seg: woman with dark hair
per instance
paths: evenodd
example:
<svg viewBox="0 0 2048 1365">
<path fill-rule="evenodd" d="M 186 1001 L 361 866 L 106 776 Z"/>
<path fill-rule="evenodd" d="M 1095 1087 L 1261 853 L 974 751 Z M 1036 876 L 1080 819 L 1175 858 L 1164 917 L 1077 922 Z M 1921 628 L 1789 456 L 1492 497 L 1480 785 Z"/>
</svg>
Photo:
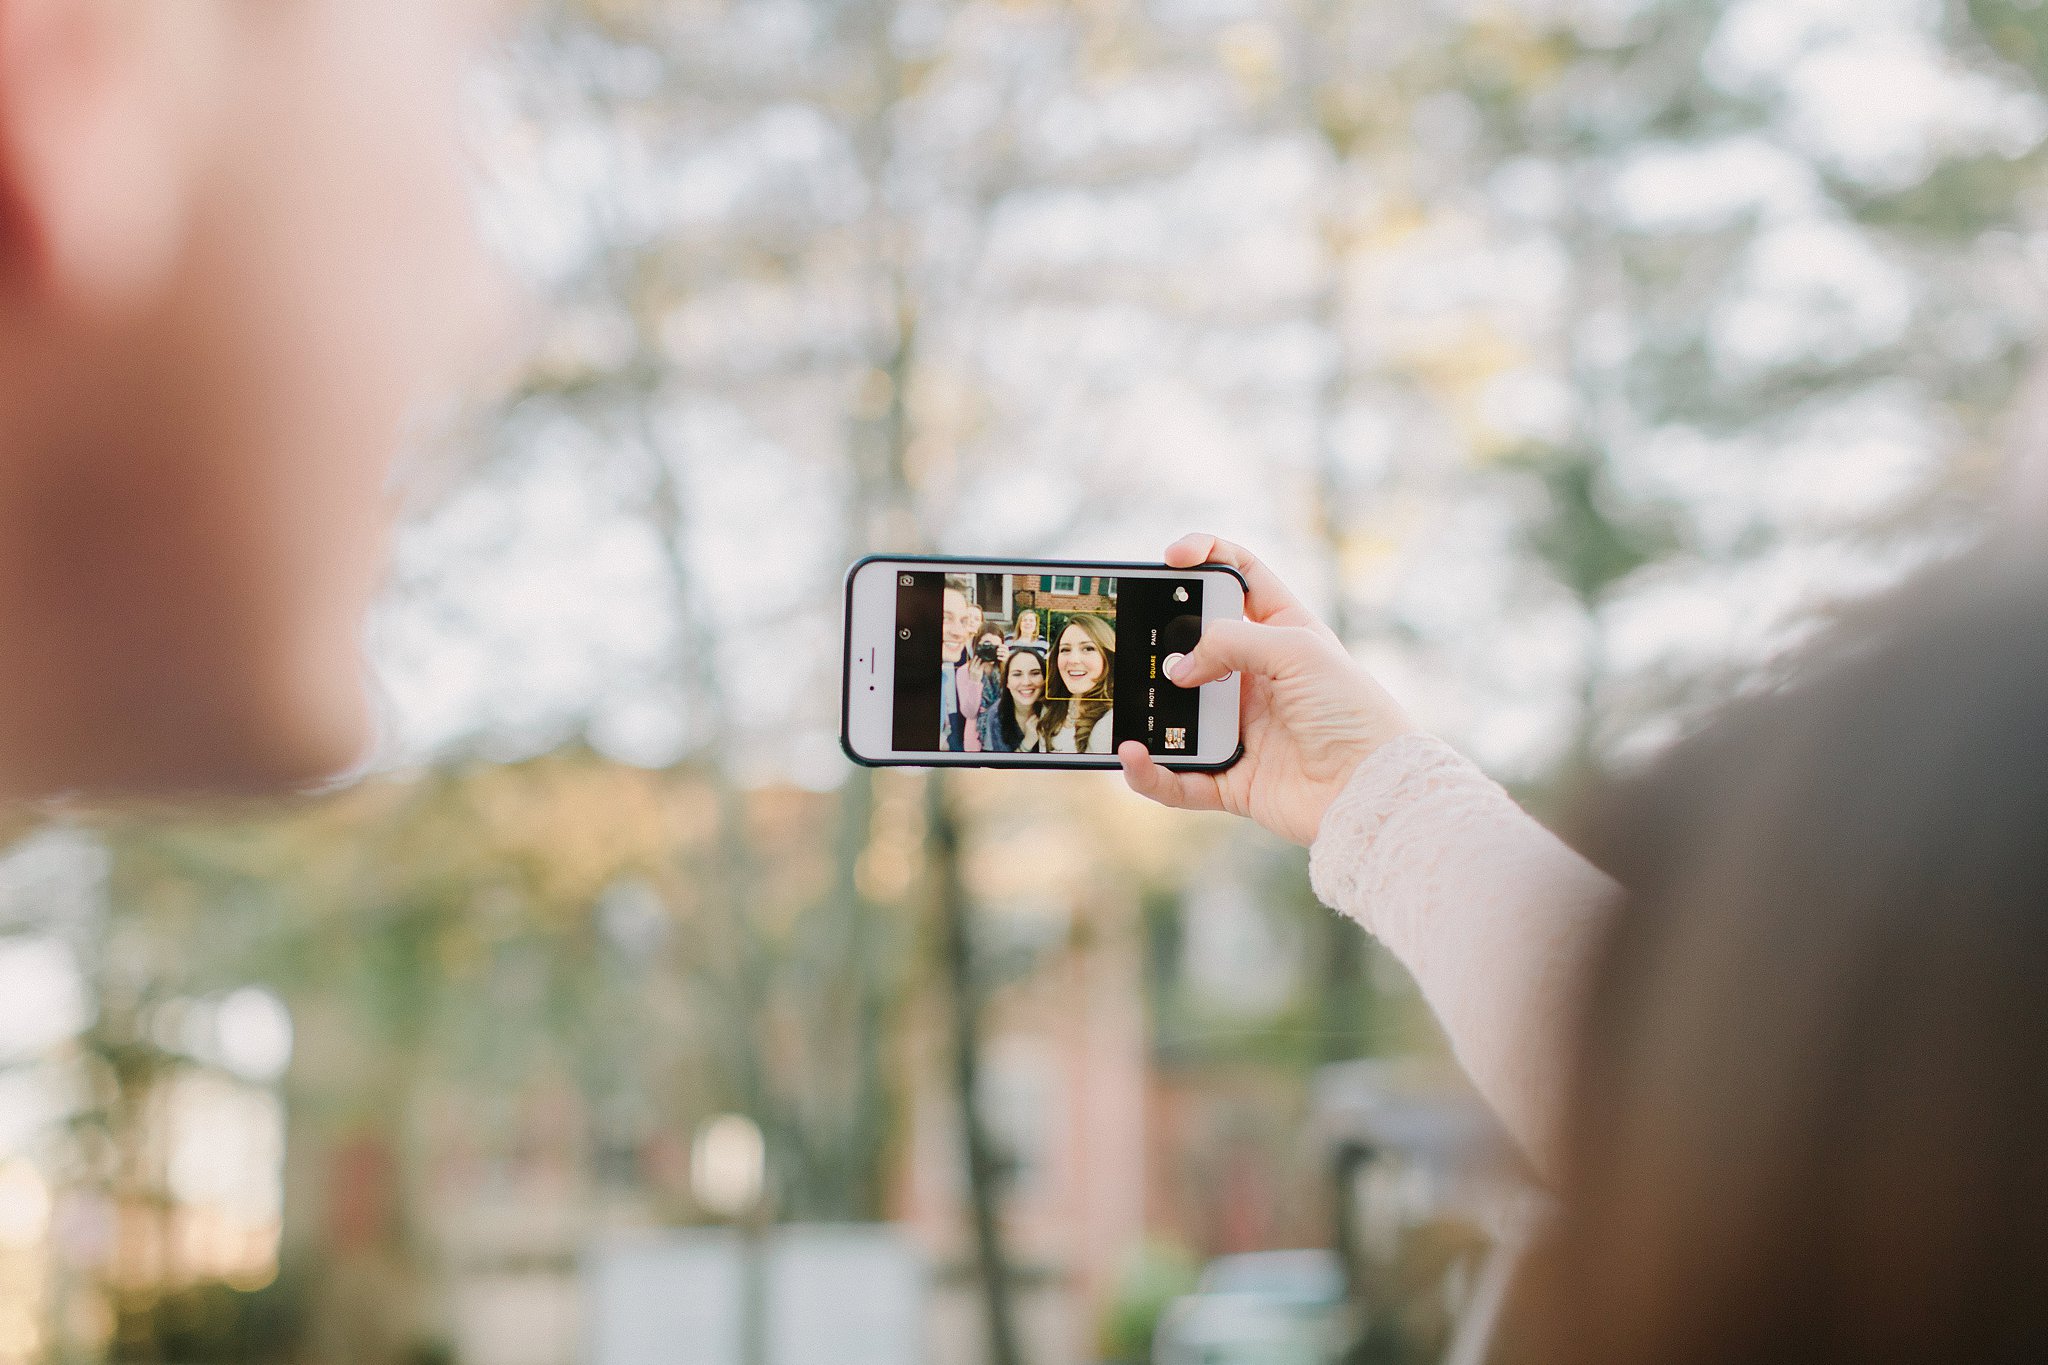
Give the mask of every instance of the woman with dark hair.
<svg viewBox="0 0 2048 1365">
<path fill-rule="evenodd" d="M 2048 572 L 2011 563 L 1987 566 L 1924 600 L 1794 689 L 1743 707 L 1590 810 L 1587 847 L 1629 890 L 1597 953 L 1572 1046 L 1572 1082 L 1555 1146 L 1562 1217 L 1525 1276 L 1515 1343 L 1530 1360 L 1616 1365 L 1724 1362 L 2008 1362 L 2048 1360 L 2048 721 Z"/>
<path fill-rule="evenodd" d="M 1224 775 L 1166 774 L 1132 745 L 1122 754 L 1132 786 L 1169 804 L 1235 810 L 1311 846 L 1317 893 L 1379 935 L 1416 975 L 1472 1076 L 1556 1190 L 1559 1213 L 1522 1273 L 1504 1342 L 1515 1365 L 1983 1365 L 2048 1360 L 2048 1010 L 2048 573 L 2039 560 L 1991 560 L 1809 670 L 1805 681 L 1742 707 L 1590 807 L 1588 845 L 1618 883 L 1556 841 L 1469 763 L 1413 726 L 1317 621 L 1250 555 L 1200 536 L 1174 546 L 1169 563 L 1233 562 L 1251 582 L 1250 620 L 1214 628 L 1168 674 L 1187 687 L 1239 670 L 1245 676 L 1245 761 Z"/>
<path fill-rule="evenodd" d="M 1046 686 L 1044 655 L 1037 645 L 1019 643 L 1012 647 L 1003 665 L 1001 691 L 995 703 L 983 709 L 981 743 L 984 752 L 1044 752 L 1044 739 L 1040 726 Z"/>
<path fill-rule="evenodd" d="M 1043 722 L 1048 752 L 1079 754 L 1108 754 L 1113 752 L 1113 718 L 1112 693 L 1116 650 L 1114 628 L 1099 615 L 1079 614 L 1068 617 L 1058 627 L 1051 662 L 1054 678 L 1062 694 L 1047 700 Z"/>
</svg>

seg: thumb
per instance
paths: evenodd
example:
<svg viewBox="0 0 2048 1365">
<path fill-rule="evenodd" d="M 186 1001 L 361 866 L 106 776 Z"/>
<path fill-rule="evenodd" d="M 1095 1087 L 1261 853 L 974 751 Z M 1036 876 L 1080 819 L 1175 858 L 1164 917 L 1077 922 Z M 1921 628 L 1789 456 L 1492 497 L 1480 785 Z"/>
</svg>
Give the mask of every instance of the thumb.
<svg viewBox="0 0 2048 1365">
<path fill-rule="evenodd" d="M 1190 689 L 1214 682 L 1233 672 L 1276 678 L 1297 665 L 1317 639 L 1311 631 L 1300 627 L 1281 627 L 1239 620 L 1218 621 L 1206 627 L 1196 648 L 1186 655 L 1169 656 L 1162 668 L 1175 686 Z"/>
<path fill-rule="evenodd" d="M 1214 810 L 1220 808 L 1221 803 L 1214 776 L 1207 773 L 1176 773 L 1163 768 L 1152 757 L 1142 742 L 1127 741 L 1118 747 L 1118 756 L 1130 788 L 1140 795 L 1167 806 L 1184 809 Z"/>
</svg>

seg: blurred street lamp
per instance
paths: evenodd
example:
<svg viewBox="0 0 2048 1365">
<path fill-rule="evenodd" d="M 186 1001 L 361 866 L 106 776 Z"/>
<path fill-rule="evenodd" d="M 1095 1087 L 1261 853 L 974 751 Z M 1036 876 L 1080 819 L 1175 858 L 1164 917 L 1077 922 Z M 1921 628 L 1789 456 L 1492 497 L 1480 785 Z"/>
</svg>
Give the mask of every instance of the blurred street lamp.
<svg viewBox="0 0 2048 1365">
<path fill-rule="evenodd" d="M 744 1115 L 728 1114 L 711 1118 L 699 1128 L 691 1152 L 691 1184 L 696 1199 L 704 1209 L 738 1224 L 741 1269 L 740 1340 L 742 1365 L 762 1365 L 766 1358 L 767 1288 L 763 1246 L 765 1215 L 766 1156 L 764 1135 L 756 1121 Z"/>
<path fill-rule="evenodd" d="M 711 1118 L 699 1128 L 693 1144 L 691 1159 L 691 1186 L 699 1205 L 722 1218 L 738 1220 L 757 1210 L 765 1189 L 765 1141 L 758 1125 L 745 1115 L 728 1114 Z"/>
</svg>

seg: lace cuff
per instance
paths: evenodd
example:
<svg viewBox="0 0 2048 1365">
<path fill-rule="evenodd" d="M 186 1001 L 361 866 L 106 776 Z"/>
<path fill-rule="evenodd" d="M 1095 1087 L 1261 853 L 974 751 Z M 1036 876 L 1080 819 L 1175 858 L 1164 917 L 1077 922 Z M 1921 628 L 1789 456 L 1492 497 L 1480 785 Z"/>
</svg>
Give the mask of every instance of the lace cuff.
<svg viewBox="0 0 2048 1365">
<path fill-rule="evenodd" d="M 1402 831 L 1413 820 L 1429 833 L 1444 833 L 1443 824 L 1465 824 L 1476 815 L 1498 815 L 1501 802 L 1517 817 L 1521 815 L 1509 796 L 1469 760 L 1441 740 L 1426 734 L 1409 734 L 1387 743 L 1363 761 L 1328 809 L 1310 853 L 1311 884 L 1320 901 L 1358 921 L 1369 932 L 1384 934 L 1375 912 L 1404 868 Z M 1436 861 L 1425 854 L 1407 871 L 1428 878 Z M 1424 807 L 1443 807 L 1441 820 Z"/>
<path fill-rule="evenodd" d="M 1522 810 L 1504 790 L 1443 742 L 1420 734 L 1394 741 L 1365 760 L 1328 810 L 1311 853 L 1311 878 L 1318 897 L 1365 927 L 1410 971 L 1477 1087 L 1541 1167 L 1550 1168 L 1558 1093 L 1568 1068 L 1569 1015 L 1620 889 Z"/>
</svg>

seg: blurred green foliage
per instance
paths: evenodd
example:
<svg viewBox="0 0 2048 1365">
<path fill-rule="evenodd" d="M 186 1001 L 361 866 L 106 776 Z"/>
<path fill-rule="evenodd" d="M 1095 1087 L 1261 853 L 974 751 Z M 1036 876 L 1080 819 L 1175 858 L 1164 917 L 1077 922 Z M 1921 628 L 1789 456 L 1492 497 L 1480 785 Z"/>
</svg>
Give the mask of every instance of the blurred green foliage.
<svg viewBox="0 0 2048 1365">
<path fill-rule="evenodd" d="M 1153 1360 L 1153 1340 L 1162 1314 L 1174 1299 L 1194 1291 L 1200 1274 L 1197 1260 L 1183 1247 L 1162 1243 L 1147 1243 L 1134 1257 L 1117 1286 L 1105 1318 L 1101 1336 L 1101 1352 L 1105 1365 L 1147 1365 Z"/>
</svg>

